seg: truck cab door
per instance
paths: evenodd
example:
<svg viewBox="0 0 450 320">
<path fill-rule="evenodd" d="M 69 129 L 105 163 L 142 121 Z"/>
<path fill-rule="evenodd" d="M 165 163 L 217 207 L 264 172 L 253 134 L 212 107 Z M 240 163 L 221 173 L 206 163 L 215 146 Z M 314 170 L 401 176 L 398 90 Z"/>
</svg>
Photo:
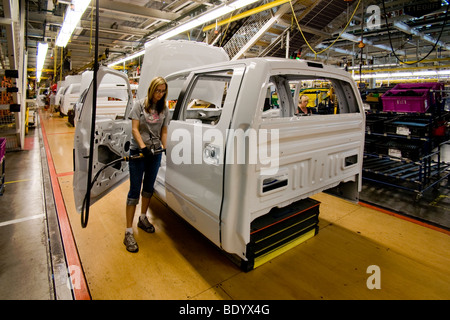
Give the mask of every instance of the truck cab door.
<svg viewBox="0 0 450 320">
<path fill-rule="evenodd" d="M 103 82 L 114 83 L 128 88 L 128 95 L 123 116 L 119 116 L 115 118 L 103 115 L 96 115 L 95 120 L 94 145 L 92 152 L 93 160 L 92 177 L 99 173 L 98 177 L 92 185 L 92 189 L 90 190 L 91 204 L 95 203 L 115 187 L 122 183 L 128 176 L 128 163 L 124 161 L 118 161 L 113 165 L 107 167 L 103 170 L 102 168 L 114 161 L 129 155 L 129 150 L 131 135 L 131 121 L 127 119 L 133 103 L 133 98 L 127 76 L 123 73 L 104 67 L 100 67 L 97 74 L 97 89 Z M 89 165 L 91 126 L 92 122 L 93 100 L 93 83 L 92 81 L 84 100 L 77 113 L 77 121 L 74 140 L 74 169 L 73 184 L 75 205 L 78 212 L 82 211 L 83 202 L 86 196 L 87 190 L 87 181 Z"/>
<path fill-rule="evenodd" d="M 188 76 L 182 89 L 174 111 L 173 117 L 168 127 L 168 131 L 165 180 L 166 192 L 166 202 L 171 208 L 218 246 L 220 246 L 220 217 L 223 194 L 223 180 L 225 172 L 225 144 L 227 135 L 245 67 L 238 64 L 223 70 L 209 69 L 192 73 Z"/>
</svg>

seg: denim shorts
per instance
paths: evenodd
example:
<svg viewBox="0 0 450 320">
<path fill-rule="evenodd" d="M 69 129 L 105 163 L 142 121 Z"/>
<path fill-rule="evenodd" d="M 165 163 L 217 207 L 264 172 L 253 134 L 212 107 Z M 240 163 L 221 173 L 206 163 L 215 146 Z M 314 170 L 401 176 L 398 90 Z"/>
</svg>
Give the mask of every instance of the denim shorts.
<svg viewBox="0 0 450 320">
<path fill-rule="evenodd" d="M 137 205 L 139 202 L 139 198 L 141 191 L 142 186 L 142 196 L 149 198 L 153 195 L 154 185 L 158 171 L 160 166 L 162 154 L 157 155 L 151 155 L 148 157 L 140 159 L 132 160 L 129 163 L 129 169 L 130 187 L 127 198 L 127 205 Z M 139 150 L 130 149 L 130 156 L 139 154 Z"/>
</svg>

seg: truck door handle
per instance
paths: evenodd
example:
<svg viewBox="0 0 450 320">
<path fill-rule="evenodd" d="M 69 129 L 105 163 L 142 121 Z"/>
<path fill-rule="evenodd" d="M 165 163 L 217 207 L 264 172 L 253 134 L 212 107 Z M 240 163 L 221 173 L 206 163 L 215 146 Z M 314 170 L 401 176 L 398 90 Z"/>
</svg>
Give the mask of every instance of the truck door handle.
<svg viewBox="0 0 450 320">
<path fill-rule="evenodd" d="M 220 161 L 220 147 L 215 145 L 210 144 L 206 144 L 204 148 L 203 153 L 203 159 L 205 163 L 215 165 L 219 165 Z"/>
</svg>

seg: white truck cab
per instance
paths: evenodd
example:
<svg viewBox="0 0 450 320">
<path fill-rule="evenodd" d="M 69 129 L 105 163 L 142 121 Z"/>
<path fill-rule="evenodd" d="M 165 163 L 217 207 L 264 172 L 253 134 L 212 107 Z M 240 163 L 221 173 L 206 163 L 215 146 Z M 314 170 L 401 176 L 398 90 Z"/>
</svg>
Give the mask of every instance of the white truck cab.
<svg viewBox="0 0 450 320">
<path fill-rule="evenodd" d="M 119 73 L 119 75 L 115 74 L 108 74 L 108 79 L 103 79 L 102 84 L 98 86 L 96 101 L 96 117 L 108 117 L 112 119 L 123 119 L 127 106 L 130 101 L 134 101 L 134 93 L 137 89 L 137 85 L 133 84 L 127 84 L 128 80 L 122 77 L 123 73 Z M 89 86 L 82 91 L 82 92 L 76 104 L 75 102 L 73 116 L 69 116 L 68 121 L 75 127 L 82 110 L 82 109 L 85 104 Z"/>
<path fill-rule="evenodd" d="M 60 101 L 60 112 L 61 116 L 66 116 L 70 110 L 72 110 L 81 93 L 80 90 L 82 75 L 69 75 L 65 77 L 64 84 L 64 91 L 61 96 Z"/>
<path fill-rule="evenodd" d="M 69 85 L 69 86 L 65 88 L 64 93 L 61 99 L 60 106 L 60 113 L 63 117 L 64 116 L 68 115 L 69 111 L 73 110 L 75 104 L 79 98 L 80 96 L 80 83 L 73 83 Z"/>
<path fill-rule="evenodd" d="M 307 197 L 334 188 L 338 195 L 357 202 L 362 180 L 361 176 L 364 144 L 365 120 L 361 99 L 353 80 L 348 73 L 337 68 L 314 62 L 273 58 L 254 58 L 234 61 L 226 61 L 184 70 L 165 76 L 168 83 L 168 100 L 175 105 L 169 125 L 166 150 L 155 185 L 156 195 L 178 214 L 219 247 L 237 259 L 244 270 L 250 270 L 265 262 L 273 252 L 280 252 L 317 234 L 318 213 L 312 213 L 306 218 L 298 214 L 306 208 L 318 208 L 318 204 Z M 111 161 L 128 155 L 131 135 L 131 124 L 127 117 L 131 107 L 129 103 L 123 120 L 100 118 L 96 120 L 93 175 L 101 171 L 90 192 L 92 204 L 128 177 L 128 167 L 126 161 L 102 170 L 102 166 Z M 80 115 L 75 136 L 75 159 L 74 192 L 77 210 L 81 212 L 86 192 L 86 177 L 89 149 L 90 118 Z M 297 115 L 297 105 L 300 89 L 313 85 L 327 86 L 334 91 L 332 108 L 320 110 L 309 116 Z M 268 97 L 275 91 L 277 96 L 277 111 L 266 117 Z M 83 108 L 83 113 L 90 108 L 86 103 Z M 277 229 L 272 229 L 271 224 L 277 224 Z"/>
<path fill-rule="evenodd" d="M 60 106 L 61 101 L 61 97 L 63 96 L 65 88 L 63 82 L 62 85 L 58 85 L 58 88 L 55 97 L 54 105 L 59 108 Z"/>
<path fill-rule="evenodd" d="M 50 88 L 46 87 L 42 87 L 37 90 L 36 101 L 38 107 L 44 107 L 48 104 L 47 99 Z"/>
</svg>

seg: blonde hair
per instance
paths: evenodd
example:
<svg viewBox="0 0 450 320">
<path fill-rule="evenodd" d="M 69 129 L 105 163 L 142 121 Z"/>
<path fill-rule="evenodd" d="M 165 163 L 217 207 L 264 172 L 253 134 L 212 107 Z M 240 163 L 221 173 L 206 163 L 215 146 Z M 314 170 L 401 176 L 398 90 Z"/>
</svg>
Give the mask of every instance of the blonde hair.
<svg viewBox="0 0 450 320">
<path fill-rule="evenodd" d="M 157 101 L 156 105 L 156 109 L 158 113 L 164 112 L 163 111 L 166 104 L 166 100 L 168 87 L 166 80 L 162 77 L 156 77 L 154 78 L 153 78 L 149 86 L 146 98 L 145 97 L 144 106 L 146 112 L 149 112 L 152 104 L 152 98 L 158 86 L 164 84 L 166 87 L 166 91 L 161 99 Z"/>
</svg>

